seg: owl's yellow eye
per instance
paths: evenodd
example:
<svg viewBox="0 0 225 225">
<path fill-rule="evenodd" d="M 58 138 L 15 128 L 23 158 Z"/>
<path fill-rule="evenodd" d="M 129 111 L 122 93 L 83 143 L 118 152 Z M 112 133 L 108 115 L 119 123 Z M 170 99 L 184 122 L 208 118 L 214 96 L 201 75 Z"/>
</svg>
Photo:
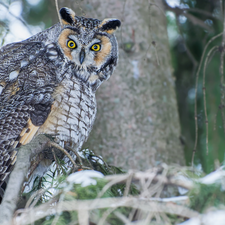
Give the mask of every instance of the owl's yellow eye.
<svg viewBox="0 0 225 225">
<path fill-rule="evenodd" d="M 76 47 L 76 43 L 74 41 L 70 40 L 67 42 L 67 46 L 72 49 L 74 49 Z"/>
<path fill-rule="evenodd" d="M 92 44 L 91 50 L 95 51 L 99 51 L 101 48 L 100 44 L 94 44 L 93 46 Z"/>
</svg>

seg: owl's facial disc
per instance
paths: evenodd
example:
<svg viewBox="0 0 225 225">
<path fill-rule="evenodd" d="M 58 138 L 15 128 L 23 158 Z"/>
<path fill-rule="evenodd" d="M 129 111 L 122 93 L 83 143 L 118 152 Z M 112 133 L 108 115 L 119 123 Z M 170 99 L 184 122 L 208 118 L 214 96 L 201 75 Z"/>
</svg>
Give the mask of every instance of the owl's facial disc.
<svg viewBox="0 0 225 225">
<path fill-rule="evenodd" d="M 84 29 L 73 29 L 65 28 L 59 37 L 58 42 L 66 57 L 70 60 L 77 66 L 79 70 L 83 70 L 87 71 L 88 68 L 96 68 L 96 70 L 100 69 L 101 67 L 106 61 L 110 56 L 112 46 L 110 40 L 107 36 L 103 35 L 94 35 L 93 33 L 89 33 Z"/>
</svg>

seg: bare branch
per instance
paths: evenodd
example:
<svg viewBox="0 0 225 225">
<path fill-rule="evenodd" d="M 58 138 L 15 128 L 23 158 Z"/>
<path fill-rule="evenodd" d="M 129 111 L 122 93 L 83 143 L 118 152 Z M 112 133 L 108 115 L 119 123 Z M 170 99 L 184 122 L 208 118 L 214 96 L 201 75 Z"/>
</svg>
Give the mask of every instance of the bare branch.
<svg viewBox="0 0 225 225">
<path fill-rule="evenodd" d="M 15 167 L 10 176 L 9 182 L 8 182 L 6 191 L 1 205 L 0 206 L 0 224 L 3 223 L 11 221 L 15 210 L 19 194 L 24 181 L 24 179 L 28 172 L 28 170 L 30 166 L 31 157 L 32 158 L 39 153 L 46 147 L 49 140 L 45 135 L 38 135 L 33 141 L 26 145 L 22 146 L 18 152 L 17 161 Z"/>
<path fill-rule="evenodd" d="M 81 166 L 83 166 L 83 163 L 81 158 L 78 152 L 74 149 L 68 146 L 66 146 L 64 147 L 71 151 L 75 154 Z"/>
<path fill-rule="evenodd" d="M 177 205 L 173 203 L 166 203 L 151 201 L 147 199 L 143 199 L 132 197 L 124 197 L 120 198 L 108 198 L 98 199 L 97 203 L 93 204 L 93 200 L 81 200 L 83 201 L 78 200 L 62 202 L 57 203 L 53 205 L 46 203 L 36 207 L 36 208 L 29 210 L 25 210 L 23 214 L 15 220 L 22 225 L 30 224 L 40 219 L 52 214 L 52 212 L 56 212 L 57 208 L 61 208 L 63 212 L 68 211 L 68 212 L 73 211 L 78 211 L 82 210 L 87 211 L 98 209 L 108 208 L 123 207 L 137 208 L 147 212 L 156 212 L 160 213 L 162 212 L 176 215 L 188 218 L 194 217 L 199 215 L 199 213 L 188 208 L 184 206 Z"/>
<path fill-rule="evenodd" d="M 159 181 L 164 184 L 169 184 L 179 186 L 189 190 L 193 188 L 194 187 L 194 183 L 191 180 L 187 179 L 184 181 L 183 179 L 179 179 L 179 178 L 175 176 L 171 177 L 170 178 L 163 175 L 157 175 L 153 172 L 135 172 L 137 173 L 133 173 L 133 180 L 150 179 L 151 179 L 154 181 Z M 126 181 L 129 176 L 129 174 L 121 174 L 119 175 L 110 175 L 105 177 L 106 180 L 110 181 L 110 183 L 112 182 L 111 186 L 116 183 L 116 179 L 117 181 L 117 183 Z M 109 187 L 104 191 L 105 192 Z"/>
</svg>

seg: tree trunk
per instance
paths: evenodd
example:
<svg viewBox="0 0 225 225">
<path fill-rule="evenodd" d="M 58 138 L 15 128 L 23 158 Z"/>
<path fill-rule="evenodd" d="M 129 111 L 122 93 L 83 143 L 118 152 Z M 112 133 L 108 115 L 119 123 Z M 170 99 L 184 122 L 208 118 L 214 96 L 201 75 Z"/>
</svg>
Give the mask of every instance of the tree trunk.
<svg viewBox="0 0 225 225">
<path fill-rule="evenodd" d="M 175 82 L 172 72 L 166 25 L 166 19 L 162 2 L 161 0 L 157 0 L 154 4 L 144 0 L 131 0 L 127 1 L 115 0 L 92 0 L 89 4 L 89 0 L 84 0 L 78 5 L 70 2 L 72 1 L 64 1 L 62 6 L 70 7 L 74 9 L 77 15 L 82 16 L 85 12 L 85 17 L 94 17 L 100 19 L 112 17 L 120 19 L 122 23 L 122 27 L 117 32 L 117 38 L 120 49 L 119 65 L 110 80 L 104 82 L 97 92 L 97 97 L 98 109 L 96 121 L 88 141 L 83 147 L 88 148 L 101 155 L 111 164 L 127 169 L 145 169 L 163 162 L 184 165 L 184 158 L 183 149 L 180 140 L 180 128 L 174 84 Z"/>
</svg>

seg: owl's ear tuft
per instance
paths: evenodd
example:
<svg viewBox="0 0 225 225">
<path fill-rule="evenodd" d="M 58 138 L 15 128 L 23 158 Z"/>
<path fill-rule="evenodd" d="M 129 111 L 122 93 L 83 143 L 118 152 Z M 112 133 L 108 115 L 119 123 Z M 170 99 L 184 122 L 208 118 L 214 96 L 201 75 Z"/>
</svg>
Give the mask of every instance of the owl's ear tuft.
<svg viewBox="0 0 225 225">
<path fill-rule="evenodd" d="M 105 18 L 99 26 L 101 29 L 102 30 L 110 34 L 114 33 L 115 30 L 121 26 L 121 24 L 120 20 L 112 18 L 107 18 L 106 20 Z"/>
<path fill-rule="evenodd" d="M 71 25 L 75 23 L 75 12 L 71 9 L 66 7 L 62 7 L 64 8 L 61 8 L 59 12 L 63 23 L 65 25 Z"/>
</svg>

